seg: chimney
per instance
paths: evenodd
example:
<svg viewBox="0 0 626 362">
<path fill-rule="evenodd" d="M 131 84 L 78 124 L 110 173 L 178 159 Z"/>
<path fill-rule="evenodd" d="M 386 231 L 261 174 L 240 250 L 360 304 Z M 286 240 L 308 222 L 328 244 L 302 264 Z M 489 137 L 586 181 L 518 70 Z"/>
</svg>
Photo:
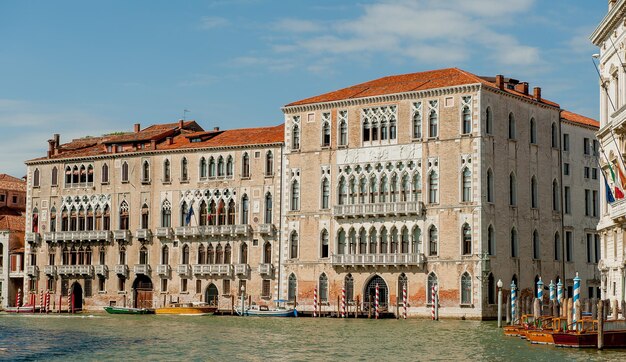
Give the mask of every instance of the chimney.
<svg viewBox="0 0 626 362">
<path fill-rule="evenodd" d="M 542 100 L 541 95 L 541 88 L 539 87 L 534 87 L 533 92 L 533 96 L 535 100 L 540 101 Z"/>
<path fill-rule="evenodd" d="M 529 87 L 529 86 L 528 82 L 522 82 L 515 85 L 515 90 L 525 94 L 526 95 L 528 95 Z"/>
<path fill-rule="evenodd" d="M 156 140 L 152 139 L 154 140 L 151 140 L 151 148 L 152 150 L 156 150 Z"/>
<path fill-rule="evenodd" d="M 496 86 L 501 90 L 505 89 L 504 88 L 504 79 L 503 75 L 496 75 Z"/>
<path fill-rule="evenodd" d="M 166 140 L 167 140 L 167 144 L 170 145 L 173 143 L 173 138 L 171 137 L 167 137 Z"/>
<path fill-rule="evenodd" d="M 184 124 L 184 120 L 180 119 L 179 122 L 179 126 L 178 124 L 179 129 L 183 129 Z"/>
<path fill-rule="evenodd" d="M 136 133 L 140 132 L 141 126 L 140 128 L 140 123 L 135 123 L 134 126 L 134 132 Z"/>
<path fill-rule="evenodd" d="M 111 147 L 113 155 L 114 154 L 118 153 L 117 152 L 117 146 L 116 144 L 112 144 Z"/>
<path fill-rule="evenodd" d="M 54 146 L 54 141 L 55 140 L 51 139 L 49 140 L 48 141 L 49 145 L 47 155 L 48 159 L 49 158 L 54 154 L 55 144 Z"/>
<path fill-rule="evenodd" d="M 220 128 L 219 127 L 215 127 L 212 129 L 216 132 L 220 130 Z"/>
</svg>

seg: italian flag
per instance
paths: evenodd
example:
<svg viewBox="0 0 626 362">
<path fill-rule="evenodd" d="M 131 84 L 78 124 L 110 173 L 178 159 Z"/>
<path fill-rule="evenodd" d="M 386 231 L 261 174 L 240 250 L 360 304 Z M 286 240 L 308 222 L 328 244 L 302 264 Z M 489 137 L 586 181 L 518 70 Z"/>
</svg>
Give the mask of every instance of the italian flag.
<svg viewBox="0 0 626 362">
<path fill-rule="evenodd" d="M 617 164 L 616 167 L 618 171 L 620 177 L 621 183 L 618 183 L 616 179 L 615 173 L 610 163 L 608 163 L 609 168 L 614 185 L 615 195 L 615 199 L 620 199 L 624 198 L 624 194 L 619 187 L 623 187 L 625 178 L 621 170 Z"/>
</svg>

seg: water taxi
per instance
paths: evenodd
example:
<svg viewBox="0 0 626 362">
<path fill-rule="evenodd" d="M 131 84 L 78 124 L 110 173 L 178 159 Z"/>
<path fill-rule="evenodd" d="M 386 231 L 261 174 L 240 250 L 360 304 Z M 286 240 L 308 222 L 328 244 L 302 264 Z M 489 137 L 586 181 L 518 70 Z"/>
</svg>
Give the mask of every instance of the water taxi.
<svg viewBox="0 0 626 362">
<path fill-rule="evenodd" d="M 214 314 L 217 310 L 217 306 L 211 305 L 204 303 L 194 302 L 189 303 L 175 303 L 168 307 L 164 307 L 155 309 L 155 313 L 159 315 L 187 315 L 191 316 L 210 315 Z"/>
<path fill-rule="evenodd" d="M 142 308 L 121 307 L 113 306 L 106 306 L 108 307 L 103 307 L 106 312 L 110 314 L 153 314 L 155 313 L 154 309 Z"/>
<path fill-rule="evenodd" d="M 253 306 L 244 310 L 242 315 L 241 308 L 237 309 L 237 313 L 240 315 L 247 316 L 270 317 L 297 317 L 297 310 L 294 308 L 289 308 L 279 307 L 271 309 L 268 306 L 263 305 L 259 306 Z"/>
</svg>

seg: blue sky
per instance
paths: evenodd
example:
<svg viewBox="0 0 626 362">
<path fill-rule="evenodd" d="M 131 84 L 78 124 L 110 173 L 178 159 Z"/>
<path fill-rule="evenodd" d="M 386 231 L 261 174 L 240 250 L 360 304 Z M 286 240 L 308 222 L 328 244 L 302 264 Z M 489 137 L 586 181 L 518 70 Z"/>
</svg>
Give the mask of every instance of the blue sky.
<svg viewBox="0 0 626 362">
<path fill-rule="evenodd" d="M 454 66 L 481 75 L 501 74 L 530 82 L 530 87 L 541 86 L 544 97 L 560 103 L 562 107 L 597 119 L 598 111 L 598 80 L 589 56 L 597 51 L 587 38 L 607 12 L 607 1 L 569 0 L 425 0 L 403 1 L 366 0 L 357 2 L 324 0 L 304 1 L 222 0 L 186 1 L 36 1 L 2 0 L 0 10 L 0 171 L 21 177 L 25 172 L 24 160 L 45 155 L 50 135 L 60 132 L 62 141 L 78 137 L 132 129 L 133 123 L 150 124 L 176 121 L 188 109 L 187 119 L 195 119 L 204 127 L 236 128 L 280 124 L 283 119 L 280 107 L 290 102 L 379 77 Z"/>
</svg>

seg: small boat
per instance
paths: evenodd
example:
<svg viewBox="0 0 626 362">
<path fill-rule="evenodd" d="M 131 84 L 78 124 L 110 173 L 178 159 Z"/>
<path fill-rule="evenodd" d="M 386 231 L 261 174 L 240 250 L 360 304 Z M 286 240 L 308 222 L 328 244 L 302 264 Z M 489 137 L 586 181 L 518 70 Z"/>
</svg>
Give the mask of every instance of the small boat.
<svg viewBox="0 0 626 362">
<path fill-rule="evenodd" d="M 40 313 L 40 307 L 38 306 L 33 307 L 32 305 L 22 305 L 24 306 L 16 307 L 6 307 L 3 312 L 11 313 L 15 313 L 24 314 L 29 313 L 31 314 L 36 313 Z"/>
<path fill-rule="evenodd" d="M 527 331 L 526 336 L 527 340 L 534 344 L 554 344 L 553 333 L 558 332 L 564 329 L 567 324 L 567 320 L 564 318 L 542 317 L 541 322 L 539 328 L 535 330 L 531 330 Z"/>
<path fill-rule="evenodd" d="M 279 307 L 271 309 L 265 305 L 259 306 L 253 306 L 244 310 L 243 315 L 246 316 L 272 317 L 297 317 L 297 310 L 294 308 L 289 308 Z M 241 308 L 237 310 L 238 315 L 242 315 Z"/>
<path fill-rule="evenodd" d="M 143 308 L 118 307 L 116 306 L 106 306 L 108 307 L 103 307 L 106 312 L 110 314 L 154 314 L 155 312 L 153 309 Z"/>
<path fill-rule="evenodd" d="M 215 306 L 204 303 L 193 302 L 191 303 L 177 303 L 173 304 L 169 307 L 164 307 L 155 309 L 155 314 L 170 315 L 188 315 L 192 316 L 207 315 L 212 315 L 217 311 L 217 307 Z"/>
<path fill-rule="evenodd" d="M 590 319 L 582 319 L 584 320 L 578 321 L 574 324 L 570 325 L 568 330 L 564 330 L 553 332 L 552 336 L 554 341 L 555 346 L 563 347 L 586 348 L 593 348 L 597 347 L 597 321 Z"/>
<path fill-rule="evenodd" d="M 534 316 L 530 314 L 522 315 L 521 319 L 522 323 L 508 326 L 504 326 L 504 335 L 509 336 L 517 336 L 522 338 L 526 338 L 526 334 L 528 329 L 533 329 Z"/>
</svg>

